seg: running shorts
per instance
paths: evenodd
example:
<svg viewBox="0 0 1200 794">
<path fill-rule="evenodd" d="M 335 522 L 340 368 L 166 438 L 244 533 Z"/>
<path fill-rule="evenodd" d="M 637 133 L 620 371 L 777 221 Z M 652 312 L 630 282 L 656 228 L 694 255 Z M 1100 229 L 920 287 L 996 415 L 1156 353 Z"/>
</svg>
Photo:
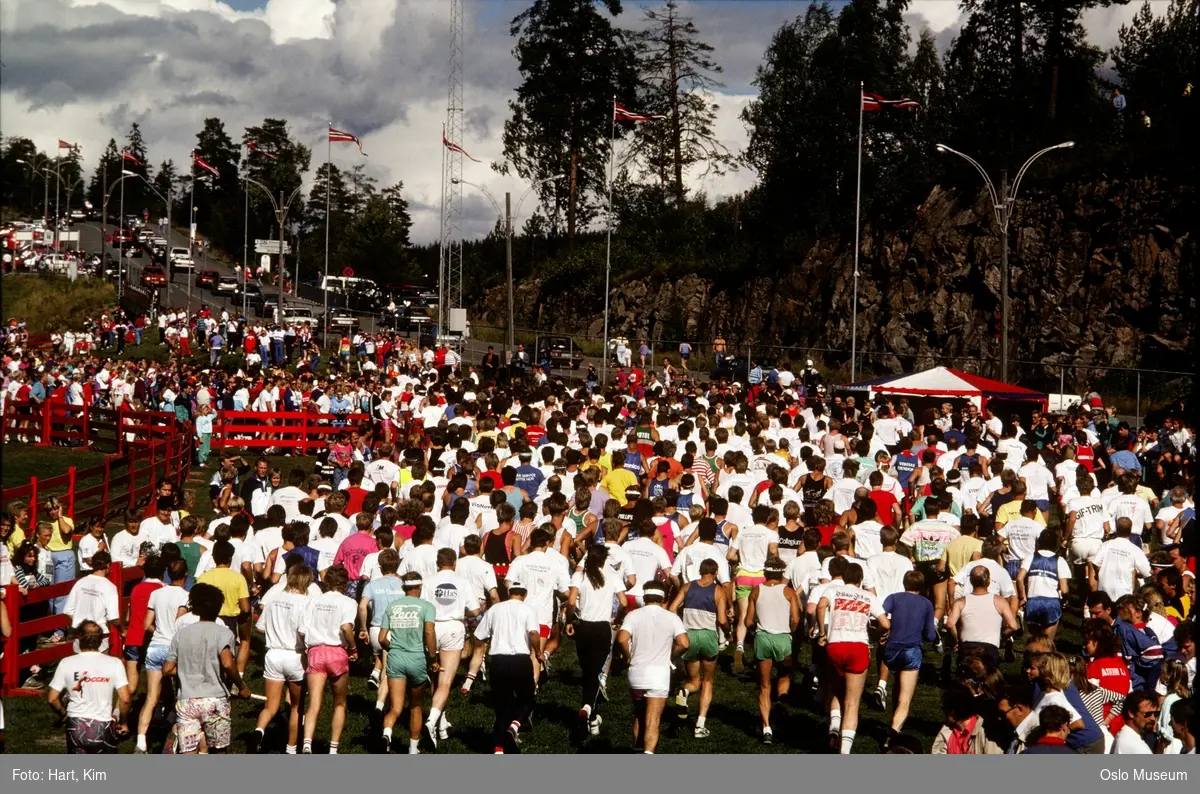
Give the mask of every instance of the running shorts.
<svg viewBox="0 0 1200 794">
<path fill-rule="evenodd" d="M 230 703 L 228 698 L 205 697 L 180 699 L 176 702 L 177 728 L 177 739 L 180 751 L 184 753 L 194 752 L 200 746 L 201 736 L 205 739 L 209 749 L 222 749 L 229 746 L 231 739 Z"/>
<path fill-rule="evenodd" d="M 688 629 L 687 634 L 690 645 L 683 655 L 684 661 L 695 661 L 699 660 L 708 661 L 716 659 L 719 654 L 719 644 L 717 631 L 709 629 Z"/>
<path fill-rule="evenodd" d="M 296 683 L 304 680 L 305 672 L 301 654 L 293 650 L 281 649 L 272 649 L 267 651 L 264 660 L 263 678 L 267 681 L 283 681 Z"/>
<path fill-rule="evenodd" d="M 144 647 L 140 645 L 125 644 L 123 648 L 123 661 L 139 663 L 143 661 L 143 653 Z"/>
<path fill-rule="evenodd" d="M 67 754 L 115 754 L 117 750 L 117 740 L 114 721 L 110 720 L 96 720 L 68 717 L 65 722 Z"/>
<path fill-rule="evenodd" d="M 760 661 L 770 660 L 777 663 L 790 659 L 792 652 L 792 638 L 790 634 L 775 634 L 759 630 L 755 635 L 754 654 L 756 659 Z"/>
<path fill-rule="evenodd" d="M 940 572 L 937 569 L 937 561 L 924 561 L 915 564 L 915 569 L 919 571 L 923 574 L 927 586 L 931 588 L 935 585 L 946 581 L 949 577 L 948 572 L 944 570 Z"/>
<path fill-rule="evenodd" d="M 1070 562 L 1075 565 L 1081 565 L 1090 563 L 1094 560 L 1100 549 L 1103 541 L 1099 538 L 1075 538 L 1070 541 L 1068 552 Z"/>
<path fill-rule="evenodd" d="M 397 651 L 388 651 L 386 665 L 386 674 L 388 679 L 405 680 L 415 687 L 424 685 L 429 680 L 427 660 L 423 654 Z"/>
<path fill-rule="evenodd" d="M 169 645 L 161 644 L 152 644 L 147 648 L 145 658 L 145 669 L 149 672 L 161 672 L 169 651 Z"/>
<path fill-rule="evenodd" d="M 661 690 L 630 689 L 632 699 L 635 704 L 647 698 L 665 699 L 669 696 L 669 692 L 665 689 Z"/>
<path fill-rule="evenodd" d="M 372 626 L 368 628 L 369 642 L 374 654 L 378 655 L 382 655 L 384 652 L 379 642 L 379 638 L 381 627 L 376 626 Z"/>
<path fill-rule="evenodd" d="M 766 581 L 762 571 L 740 571 L 736 578 L 735 597 L 738 600 L 748 597 L 753 587 L 761 584 Z"/>
<path fill-rule="evenodd" d="M 438 651 L 461 651 L 465 644 L 465 628 L 462 621 L 452 620 L 454 621 L 440 621 L 435 623 L 435 632 Z"/>
<path fill-rule="evenodd" d="M 1049 511 L 1050 503 L 1049 499 L 1037 499 L 1039 500 L 1034 500 L 1037 506 L 1038 510 L 1044 513 Z"/>
<path fill-rule="evenodd" d="M 826 645 L 826 654 L 829 664 L 841 675 L 865 673 L 869 666 L 870 660 L 869 646 L 865 643 L 859 642 L 839 642 Z"/>
<path fill-rule="evenodd" d="M 307 673 L 312 674 L 325 674 L 336 678 L 347 673 L 349 669 L 349 659 L 346 650 L 340 646 L 321 645 L 308 648 L 308 664 Z"/>
<path fill-rule="evenodd" d="M 889 643 L 883 647 L 883 661 L 891 672 L 898 672 L 920 670 L 923 662 L 923 648 L 916 646 L 908 646 L 896 645 Z"/>
<path fill-rule="evenodd" d="M 545 624 L 539 624 L 539 636 L 543 639 L 547 639 L 550 637 L 551 629 L 551 625 Z"/>
<path fill-rule="evenodd" d="M 1024 619 L 1027 625 L 1032 624 L 1043 626 L 1050 626 L 1055 625 L 1061 620 L 1062 614 L 1061 601 L 1057 598 L 1047 597 L 1029 598 L 1025 606 Z"/>
</svg>

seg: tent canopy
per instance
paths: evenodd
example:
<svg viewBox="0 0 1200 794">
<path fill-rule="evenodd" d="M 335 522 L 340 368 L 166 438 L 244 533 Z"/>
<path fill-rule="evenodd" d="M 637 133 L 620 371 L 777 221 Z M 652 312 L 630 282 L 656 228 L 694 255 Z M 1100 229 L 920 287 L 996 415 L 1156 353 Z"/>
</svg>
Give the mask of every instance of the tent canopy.
<svg viewBox="0 0 1200 794">
<path fill-rule="evenodd" d="M 931 397 L 972 398 L 986 400 L 992 399 L 1037 402 L 1047 401 L 1047 394 L 975 375 L 944 367 L 936 367 L 925 371 L 884 377 L 850 384 L 845 388 L 856 390 L 865 390 L 872 393 L 909 395 Z"/>
</svg>

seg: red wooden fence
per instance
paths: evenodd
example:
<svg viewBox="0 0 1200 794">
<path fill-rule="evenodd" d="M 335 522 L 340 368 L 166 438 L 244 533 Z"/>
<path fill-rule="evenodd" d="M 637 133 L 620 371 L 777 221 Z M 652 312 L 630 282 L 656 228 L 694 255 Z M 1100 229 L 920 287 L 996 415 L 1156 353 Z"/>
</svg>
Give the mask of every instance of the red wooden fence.
<svg viewBox="0 0 1200 794">
<path fill-rule="evenodd" d="M 20 621 L 20 608 L 27 605 L 47 602 L 55 598 L 67 596 L 77 581 L 71 581 L 30 590 L 27 595 L 22 595 L 16 585 L 7 585 L 4 604 L 13 630 L 0 663 L 3 673 L 0 697 L 21 696 L 42 696 L 45 691 L 19 688 L 19 672 L 35 665 L 47 665 L 74 654 L 73 645 L 69 642 L 19 653 L 20 640 L 70 628 L 71 618 L 64 614 L 52 615 L 24 622 Z M 112 563 L 108 577 L 117 588 L 119 615 L 125 616 L 127 608 L 126 584 L 143 578 L 142 570 L 138 568 L 124 569 L 121 563 Z M 109 654 L 120 659 L 123 649 L 123 639 L 116 630 L 109 630 Z"/>
<path fill-rule="evenodd" d="M 218 411 L 214 422 L 212 444 L 214 450 L 229 448 L 251 448 L 264 449 L 276 447 L 303 455 L 312 454 L 328 447 L 330 436 L 336 437 L 341 431 L 370 420 L 369 415 L 358 413 L 348 415 L 345 426 L 333 426 L 329 414 L 315 414 L 303 411 L 291 412 Z"/>
</svg>

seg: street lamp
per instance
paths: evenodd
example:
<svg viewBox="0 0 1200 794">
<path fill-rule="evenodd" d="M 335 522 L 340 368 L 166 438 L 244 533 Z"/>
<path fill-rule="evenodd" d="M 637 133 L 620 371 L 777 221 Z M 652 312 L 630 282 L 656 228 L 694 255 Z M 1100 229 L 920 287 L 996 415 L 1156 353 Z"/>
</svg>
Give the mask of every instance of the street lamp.
<svg viewBox="0 0 1200 794">
<path fill-rule="evenodd" d="M 484 186 L 454 177 L 451 183 L 467 185 L 476 188 L 489 199 L 498 213 L 503 215 L 505 219 L 506 252 L 508 299 L 508 328 L 506 339 L 505 359 L 509 354 L 509 350 L 515 350 L 514 330 L 515 326 L 514 315 L 512 250 L 512 231 L 511 192 L 505 192 L 505 211 L 501 213 L 498 202 Z M 558 174 L 537 181 L 527 189 L 518 202 L 516 213 L 519 217 L 520 208 L 526 197 L 538 187 L 544 184 L 565 178 L 566 174 Z M 443 318 L 439 318 L 440 325 Z"/>
<path fill-rule="evenodd" d="M 1038 150 L 1020 167 L 1010 189 L 1007 180 L 1007 172 L 1002 169 L 999 192 L 985 170 L 974 158 L 942 144 L 937 144 L 935 148 L 937 152 L 954 154 L 970 163 L 982 177 L 989 192 L 997 225 L 1002 236 L 1001 259 L 1001 348 L 1000 352 L 1001 380 L 1007 382 L 1009 358 L 1008 344 L 1010 308 L 1010 275 L 1008 259 L 1008 228 L 1021 180 L 1032 163 L 1043 155 L 1055 150 L 1073 148 L 1074 141 L 1067 141 Z"/>
<path fill-rule="evenodd" d="M 286 219 L 294 200 L 299 196 L 302 186 L 298 186 L 284 202 L 283 191 L 280 191 L 278 202 L 268 186 L 250 177 L 242 176 L 246 183 L 255 185 L 262 189 L 270 200 L 274 209 L 279 228 L 280 239 L 279 258 L 279 297 L 276 312 L 277 319 L 282 316 L 284 293 L 284 286 L 286 270 L 285 265 L 285 247 L 286 243 L 285 232 Z M 328 330 L 328 312 L 324 319 L 326 339 Z M 247 225 L 248 223 L 248 197 L 247 199 Z"/>
<path fill-rule="evenodd" d="M 122 296 L 124 279 L 123 230 L 123 200 L 124 196 L 123 181 L 128 178 L 141 176 L 139 174 L 123 169 L 122 174 L 106 191 L 102 205 L 102 212 L 101 227 L 102 233 L 108 217 L 107 208 L 113 192 L 118 185 L 122 185 L 120 204 L 120 212 L 122 217 L 118 219 L 117 230 L 119 242 L 119 248 L 117 264 L 118 290 L 118 298 Z M 102 254 L 107 254 L 105 242 L 102 247 Z"/>
</svg>

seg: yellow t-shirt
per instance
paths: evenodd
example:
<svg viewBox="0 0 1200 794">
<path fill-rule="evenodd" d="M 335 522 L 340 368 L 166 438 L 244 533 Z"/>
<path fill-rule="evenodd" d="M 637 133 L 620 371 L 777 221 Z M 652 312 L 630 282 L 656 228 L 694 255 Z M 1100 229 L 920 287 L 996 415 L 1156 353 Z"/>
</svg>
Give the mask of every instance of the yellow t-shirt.
<svg viewBox="0 0 1200 794">
<path fill-rule="evenodd" d="M 627 502 L 625 494 L 627 487 L 637 486 L 637 477 L 630 471 L 622 468 L 611 472 L 605 477 L 602 484 L 611 498 L 616 499 L 623 507 Z"/>
<path fill-rule="evenodd" d="M 996 514 L 995 522 L 998 527 L 1021 516 L 1020 508 L 1021 502 L 1013 500 L 1000 507 Z M 1033 517 L 1036 522 L 1045 526 L 1046 522 L 1040 511 L 1036 511 Z"/>
<path fill-rule="evenodd" d="M 51 552 L 72 551 L 74 547 L 71 537 L 75 526 L 73 520 L 63 515 L 60 520 L 65 523 L 70 529 L 66 541 L 62 539 L 59 523 L 55 522 L 52 524 L 53 528 L 50 540 L 47 547 Z"/>
<path fill-rule="evenodd" d="M 240 615 L 239 601 L 243 598 L 249 598 L 248 586 L 244 577 L 241 573 L 228 568 L 222 568 L 218 567 L 205 572 L 197 578 L 196 582 L 212 585 L 221 590 L 224 596 L 224 602 L 219 614 L 223 617 L 235 617 Z"/>
<path fill-rule="evenodd" d="M 949 575 L 953 577 L 969 562 L 974 554 L 982 550 L 982 541 L 974 536 L 961 535 L 948 544 L 943 553 L 943 558 L 946 562 Z"/>
<path fill-rule="evenodd" d="M 15 554 L 17 549 L 26 539 L 26 534 L 23 529 L 14 525 L 13 530 L 6 542 L 11 554 Z"/>
</svg>

